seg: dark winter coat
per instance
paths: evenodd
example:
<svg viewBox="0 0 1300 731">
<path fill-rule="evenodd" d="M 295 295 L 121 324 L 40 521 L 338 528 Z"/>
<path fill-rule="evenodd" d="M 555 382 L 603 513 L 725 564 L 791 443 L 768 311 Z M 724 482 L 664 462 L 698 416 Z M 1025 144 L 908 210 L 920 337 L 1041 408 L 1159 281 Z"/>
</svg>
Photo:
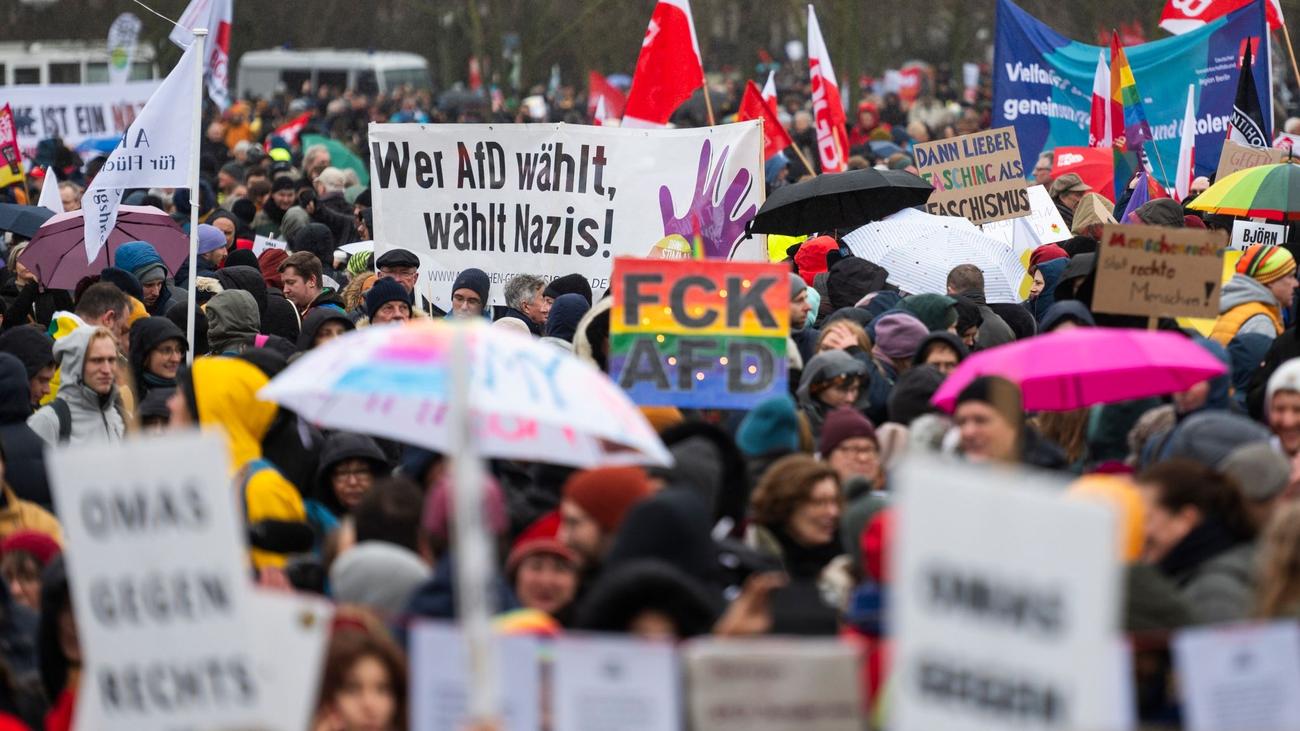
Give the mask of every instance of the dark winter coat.
<svg viewBox="0 0 1300 731">
<path fill-rule="evenodd" d="M 29 381 L 26 372 L 18 358 L 7 353 L 0 353 L 0 449 L 3 453 L 4 477 L 19 498 L 36 503 L 48 510 L 54 510 L 47 479 L 44 457 L 45 442 L 25 423 L 31 414 Z"/>
</svg>

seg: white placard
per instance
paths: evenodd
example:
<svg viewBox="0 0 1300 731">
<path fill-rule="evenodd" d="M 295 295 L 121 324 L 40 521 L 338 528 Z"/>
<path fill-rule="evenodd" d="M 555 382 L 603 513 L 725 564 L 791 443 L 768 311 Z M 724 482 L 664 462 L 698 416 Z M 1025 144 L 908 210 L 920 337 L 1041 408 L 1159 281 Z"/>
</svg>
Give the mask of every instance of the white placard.
<svg viewBox="0 0 1300 731">
<path fill-rule="evenodd" d="M 261 254 L 268 249 L 278 249 L 287 251 L 288 247 L 287 242 L 274 239 L 264 235 L 256 235 L 253 244 L 252 250 L 254 255 L 260 258 Z"/>
<path fill-rule="evenodd" d="M 682 715 L 676 658 L 673 647 L 666 643 L 642 641 L 615 636 L 563 636 L 554 642 L 551 684 L 551 706 L 555 731 L 681 731 Z"/>
<path fill-rule="evenodd" d="M 764 199 L 761 122 L 751 121 L 705 128 L 657 130 L 558 124 L 500 125 L 371 124 L 369 131 L 376 259 L 395 247 L 410 250 L 421 259 L 421 275 L 430 282 L 434 305 L 450 311 L 451 284 L 462 269 L 478 268 L 490 275 L 489 304 L 502 304 L 505 284 L 518 273 L 536 274 L 548 280 L 575 272 L 587 276 L 595 292 L 606 291 L 615 256 L 688 256 L 695 231 L 699 231 L 707 257 L 766 261 L 766 237 L 745 238 L 743 229 Z M 677 236 L 672 247 L 657 245 L 669 235 Z"/>
<path fill-rule="evenodd" d="M 1109 506 L 1067 498 L 1059 484 L 1045 475 L 915 457 L 903 463 L 896 486 L 900 499 L 889 612 L 894 658 L 890 727 L 894 731 L 1029 729 L 1102 729 L 1117 717 L 1114 649 L 1118 638 L 1120 564 L 1115 537 L 1115 515 Z"/>
<path fill-rule="evenodd" d="M 1189 731 L 1257 731 L 1261 729 L 1300 729 L 1300 627 L 1294 621 L 1265 624 L 1211 627 L 1184 630 L 1174 637 L 1173 650 L 1182 696 L 1185 728 Z"/>
<path fill-rule="evenodd" d="M 691 728 L 713 731 L 786 731 L 793 728 L 803 731 L 860 731 L 864 726 L 860 652 L 850 644 L 834 639 L 762 639 L 738 641 L 706 639 L 689 642 L 683 653 L 686 672 Z"/>
<path fill-rule="evenodd" d="M 409 636 L 411 679 L 410 707 L 412 728 L 422 731 L 460 731 L 465 728 L 469 694 L 468 650 L 463 629 L 457 625 L 443 622 L 418 621 L 412 625 Z M 503 731 L 534 731 L 541 728 L 541 671 L 538 638 L 522 636 L 495 636 L 494 641 L 498 655 L 496 665 L 502 673 L 499 684 L 504 722 Z"/>
<path fill-rule="evenodd" d="M 316 711 L 324 660 L 335 606 L 325 599 L 307 594 L 255 589 L 248 594 L 250 611 L 255 620 L 250 629 L 254 642 L 255 671 L 260 691 L 258 728 L 270 731 L 298 731 L 309 727 Z"/>
<path fill-rule="evenodd" d="M 225 444 L 218 435 L 194 433 L 52 449 L 47 457 L 52 491 L 63 524 L 70 589 L 84 662 L 75 724 L 79 731 L 129 731 L 259 725 L 257 705 L 267 691 L 258 680 L 245 541 L 230 481 Z"/>
<path fill-rule="evenodd" d="M 112 85 L 0 86 L 0 105 L 11 104 L 17 126 L 18 140 L 21 151 L 28 160 L 34 159 L 38 141 L 52 137 L 61 137 L 65 145 L 73 149 L 89 139 L 120 138 L 161 83 L 161 79 Z"/>
<path fill-rule="evenodd" d="M 1069 239 L 1072 235 L 1046 189 L 1041 185 L 1034 185 L 1026 188 L 1031 209 L 1027 216 L 985 223 L 981 227 L 984 233 L 1012 245 L 1017 254 L 1046 244 L 1055 243 Z"/>
<path fill-rule="evenodd" d="M 1279 246 L 1286 243 L 1286 225 L 1237 219 L 1233 223 L 1230 249 L 1244 250 L 1252 244 L 1263 244 L 1271 246 Z"/>
</svg>

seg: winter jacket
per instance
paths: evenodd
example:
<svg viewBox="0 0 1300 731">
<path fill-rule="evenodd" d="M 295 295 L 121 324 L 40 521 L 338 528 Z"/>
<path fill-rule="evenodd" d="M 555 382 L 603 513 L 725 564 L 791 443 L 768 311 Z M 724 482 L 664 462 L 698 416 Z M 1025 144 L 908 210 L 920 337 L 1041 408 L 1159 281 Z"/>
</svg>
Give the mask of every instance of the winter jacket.
<svg viewBox="0 0 1300 731">
<path fill-rule="evenodd" d="M 130 333 L 130 350 L 129 360 L 136 390 L 137 403 L 142 402 L 152 388 L 176 388 L 174 379 L 165 381 L 152 373 L 146 373 L 147 358 L 150 353 L 169 340 L 179 340 L 181 347 L 185 347 L 185 335 L 175 323 L 165 317 L 148 317 L 140 320 L 133 324 Z"/>
<path fill-rule="evenodd" d="M 836 262 L 827 274 L 827 300 L 822 302 L 819 313 L 828 315 L 844 307 L 852 307 L 866 295 L 886 288 L 887 270 L 872 262 L 858 257 L 846 257 Z"/>
<path fill-rule="evenodd" d="M 1247 402 L 1249 415 L 1256 420 L 1263 420 L 1266 409 L 1264 402 L 1267 383 L 1272 375 L 1283 362 L 1300 356 L 1300 333 L 1294 325 L 1276 337 L 1269 348 L 1262 364 L 1255 368 L 1250 378 Z"/>
<path fill-rule="evenodd" d="M 245 361 L 232 358 L 199 358 L 191 371 L 194 400 L 200 425 L 207 427 L 219 427 L 227 439 L 233 480 L 236 488 L 242 487 L 240 498 L 248 524 L 266 520 L 306 522 L 306 515 L 300 493 L 280 472 L 263 459 L 262 442 L 279 412 L 275 404 L 259 400 L 256 393 L 270 381 L 257 367 Z M 255 567 L 284 566 L 286 556 L 250 548 L 250 557 Z"/>
<path fill-rule="evenodd" d="M 526 315 L 517 309 L 510 307 L 506 307 L 497 319 L 499 320 L 509 318 L 513 318 L 521 320 L 528 328 L 533 335 L 539 337 L 543 335 L 542 325 L 536 323 Z"/>
<path fill-rule="evenodd" d="M 1206 517 L 1163 556 L 1158 566 L 1163 574 L 1175 583 L 1190 607 L 1195 621 L 1199 623 L 1218 623 L 1243 620 L 1249 616 L 1253 605 L 1255 587 L 1254 558 L 1254 544 L 1235 537 L 1215 517 Z"/>
<path fill-rule="evenodd" d="M 118 441 L 124 436 L 125 423 L 117 406 L 119 394 L 116 382 L 107 395 L 99 395 L 83 382 L 86 352 L 97 328 L 83 326 L 75 329 L 56 342 L 54 352 L 62 374 L 62 384 L 55 398 L 67 404 L 71 419 L 71 430 L 68 443 L 77 444 L 103 440 Z M 47 404 L 31 415 L 26 424 L 50 446 L 59 442 L 59 420 L 53 406 Z"/>
<path fill-rule="evenodd" d="M 237 355 L 249 346 L 259 331 L 260 319 L 255 298 L 251 293 L 243 290 L 226 290 L 214 297 L 205 307 L 208 323 L 208 338 L 210 351 L 214 355 Z"/>
<path fill-rule="evenodd" d="M 337 432 L 325 439 L 320 455 L 316 476 L 315 499 L 330 510 L 336 516 L 343 516 L 349 511 L 339 502 L 333 487 L 331 475 L 334 467 L 343 462 L 352 459 L 362 459 L 370 463 L 374 472 L 378 477 L 388 473 L 392 467 L 384 453 L 373 438 L 364 435 L 346 432 Z"/>
<path fill-rule="evenodd" d="M 4 310 L 3 322 L 0 326 L 0 331 L 33 323 L 43 327 L 47 326 L 55 313 L 61 310 L 70 310 L 73 306 L 71 295 L 63 290 L 42 289 L 38 283 L 32 281 L 17 291 L 17 295 Z"/>
<path fill-rule="evenodd" d="M 188 257 L 177 270 L 173 278 L 177 289 L 184 293 L 188 290 L 189 262 Z M 200 256 L 196 261 L 196 277 L 216 279 L 217 271 L 210 261 Z M 176 301 L 181 298 L 173 297 Z M 201 296 L 199 302 L 203 301 Z"/>
<path fill-rule="evenodd" d="M 328 227 L 333 237 L 333 249 L 352 242 L 356 240 L 355 221 L 355 216 L 352 205 L 347 202 L 345 195 L 341 192 L 332 192 L 318 198 L 312 214 L 313 221 L 323 224 Z"/>
<path fill-rule="evenodd" d="M 1037 322 L 1041 323 L 1045 317 L 1049 309 L 1055 302 L 1055 289 L 1070 260 L 1066 258 L 1060 258 L 1041 263 L 1037 268 L 1044 278 L 1044 286 L 1040 294 L 1027 300 L 1024 304 L 1034 317 Z"/>
<path fill-rule="evenodd" d="M 987 305 L 984 293 L 973 290 L 957 293 L 976 305 L 981 313 L 982 321 L 976 339 L 975 350 L 983 350 L 1009 343 L 1015 340 L 1014 332 L 1003 318 L 1002 318 Z"/>
<path fill-rule="evenodd" d="M 3 498 L 3 503 L 0 507 L 0 541 L 19 530 L 33 530 L 47 534 L 57 542 L 62 544 L 62 531 L 58 520 L 48 511 L 35 503 L 20 499 L 7 483 L 0 482 L 0 494 Z"/>
<path fill-rule="evenodd" d="M 330 307 L 323 307 L 311 311 L 302 323 L 300 334 L 296 339 L 297 348 L 301 353 L 314 348 L 317 335 L 325 323 L 332 321 L 337 321 L 343 325 L 345 332 L 354 330 L 355 326 L 347 314 L 340 310 Z"/>
<path fill-rule="evenodd" d="M 1242 274 L 1235 274 L 1223 288 L 1220 303 L 1220 314 L 1209 337 L 1225 347 L 1239 334 L 1259 334 L 1275 338 L 1284 331 L 1282 308 L 1270 289 L 1253 278 Z"/>
<path fill-rule="evenodd" d="M 296 342 L 300 333 L 301 319 L 295 306 L 285 298 L 281 289 L 273 287 L 267 287 L 267 307 L 262 322 L 262 329 L 264 334 L 282 337 L 291 342 Z"/>
<path fill-rule="evenodd" d="M 45 444 L 26 423 L 31 414 L 29 382 L 26 371 L 16 357 L 8 353 L 0 353 L 0 448 L 4 461 L 4 479 L 10 483 L 19 497 L 36 503 L 47 509 L 52 509 L 52 500 L 48 485 L 44 457 Z"/>
<path fill-rule="evenodd" d="M 268 304 L 267 286 L 261 275 L 261 271 L 253 267 L 236 265 L 222 268 L 218 273 L 217 278 L 224 290 L 242 290 L 252 294 L 257 305 L 259 316 L 259 323 L 265 322 Z M 259 324 L 259 333 L 263 330 Z"/>
</svg>

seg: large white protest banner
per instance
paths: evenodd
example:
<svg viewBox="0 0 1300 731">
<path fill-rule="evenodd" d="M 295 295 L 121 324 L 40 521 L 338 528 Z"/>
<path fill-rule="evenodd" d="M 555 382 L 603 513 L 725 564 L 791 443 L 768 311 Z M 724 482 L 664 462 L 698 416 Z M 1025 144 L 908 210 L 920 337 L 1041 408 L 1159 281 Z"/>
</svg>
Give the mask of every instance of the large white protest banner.
<svg viewBox="0 0 1300 731">
<path fill-rule="evenodd" d="M 903 465 L 896 484 L 900 502 L 889 616 L 894 655 L 890 726 L 895 731 L 1022 729 L 1103 729 L 1119 717 L 1114 651 L 1118 636 L 1120 564 L 1115 537 L 1115 515 L 1106 505 L 1064 497 L 1060 485 L 1044 476 L 928 459 L 913 459 Z"/>
<path fill-rule="evenodd" d="M 1254 731 L 1258 729 L 1291 729 L 1300 728 L 1300 662 L 1300 627 L 1293 621 L 1262 624 L 1206 627 L 1180 631 L 1172 643 L 1183 704 L 1184 726 L 1191 731 Z"/>
<path fill-rule="evenodd" d="M 190 187 L 190 166 L 199 164 L 191 154 L 191 136 L 195 116 L 201 112 L 193 101 L 192 86 L 199 70 L 200 57 L 199 44 L 194 44 L 187 49 L 158 90 L 130 126 L 83 196 L 86 253 L 88 261 L 94 261 L 114 227 L 123 188 L 136 187 Z"/>
<path fill-rule="evenodd" d="M 223 441 L 213 434 L 191 434 L 53 449 L 48 462 L 53 495 L 64 528 L 71 595 L 84 662 L 76 715 L 76 728 L 91 731 L 228 727 L 257 720 L 257 706 L 266 690 L 258 682 L 248 597 L 247 558 Z"/>
<path fill-rule="evenodd" d="M 0 87 L 0 105 L 11 104 L 14 115 L 20 150 L 29 161 L 34 158 L 39 140 L 60 137 L 66 146 L 75 149 L 85 141 L 106 138 L 120 138 L 162 82 L 154 80 L 124 83 L 120 85 L 76 85 L 10 86 Z"/>
<path fill-rule="evenodd" d="M 858 731 L 864 727 L 860 652 L 850 643 L 834 639 L 762 639 L 740 642 L 702 638 L 687 645 L 683 653 L 689 696 L 690 728 L 714 731 L 783 731 L 797 727 L 801 731 Z"/>
<path fill-rule="evenodd" d="M 369 133 L 376 258 L 395 247 L 411 250 L 422 260 L 422 277 L 430 278 L 434 305 L 450 309 L 450 288 L 458 273 L 467 268 L 481 268 L 491 278 L 490 302 L 503 303 L 504 283 L 517 274 L 530 273 L 548 279 L 576 272 L 586 276 L 597 293 L 607 290 L 615 256 L 689 258 L 698 231 L 703 255 L 711 258 L 765 260 L 765 237 L 744 238 L 744 228 L 764 200 L 761 123 L 753 121 L 705 128 L 656 130 L 557 124 L 495 125 L 371 124 Z"/>
<path fill-rule="evenodd" d="M 463 627 L 452 623 L 418 621 L 411 626 L 409 638 L 411 681 L 411 727 L 423 731 L 461 731 L 467 724 L 471 679 L 466 670 L 469 665 L 469 651 Z M 535 636 L 493 636 L 493 647 L 498 656 L 496 664 L 502 674 L 500 685 L 508 691 L 502 697 L 502 731 L 533 731 L 543 726 L 540 716 L 541 672 L 540 642 Z"/>
</svg>

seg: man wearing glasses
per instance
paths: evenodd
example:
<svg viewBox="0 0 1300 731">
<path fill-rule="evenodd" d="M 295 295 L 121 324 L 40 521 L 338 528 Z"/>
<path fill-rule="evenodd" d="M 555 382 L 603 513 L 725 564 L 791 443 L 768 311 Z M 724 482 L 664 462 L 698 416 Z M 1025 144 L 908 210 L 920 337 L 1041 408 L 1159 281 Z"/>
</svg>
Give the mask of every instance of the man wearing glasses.
<svg viewBox="0 0 1300 731">
<path fill-rule="evenodd" d="M 487 274 L 481 270 L 474 268 L 470 268 L 462 271 L 457 277 L 452 286 L 451 309 L 447 317 L 458 318 L 469 318 L 482 316 L 485 310 L 490 290 L 490 280 Z"/>
</svg>

